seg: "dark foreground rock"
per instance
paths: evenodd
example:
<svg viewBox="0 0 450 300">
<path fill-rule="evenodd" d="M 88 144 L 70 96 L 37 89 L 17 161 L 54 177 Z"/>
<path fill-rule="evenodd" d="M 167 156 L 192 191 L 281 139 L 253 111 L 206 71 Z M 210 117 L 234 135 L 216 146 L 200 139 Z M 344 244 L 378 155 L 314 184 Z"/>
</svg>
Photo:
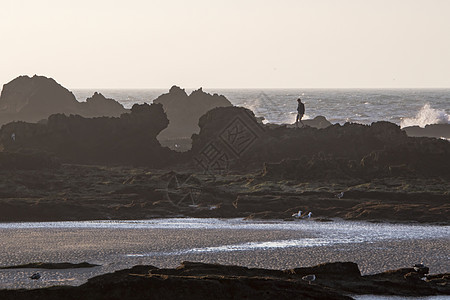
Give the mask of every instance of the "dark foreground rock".
<svg viewBox="0 0 450 300">
<path fill-rule="evenodd" d="M 70 269 L 89 268 L 98 266 L 100 265 L 92 264 L 85 262 L 75 264 L 66 262 L 64 263 L 48 263 L 38 262 L 36 263 L 32 263 L 20 265 L 10 266 L 4 267 L 0 267 L 0 269 L 20 269 L 24 268 L 43 269 Z"/>
<path fill-rule="evenodd" d="M 362 276 L 356 264 L 349 262 L 328 263 L 312 267 L 283 270 L 254 269 L 245 267 L 187 262 L 183 262 L 177 269 L 160 269 L 153 266 L 136 266 L 130 269 L 122 270 L 92 278 L 87 283 L 77 287 L 55 287 L 32 290 L 0 290 L 1 299 L 151 299 L 351 299 L 351 295 L 369 294 L 382 295 L 409 296 L 450 295 L 449 274 L 426 276 L 412 268 L 408 268 L 372 275 Z"/>
</svg>

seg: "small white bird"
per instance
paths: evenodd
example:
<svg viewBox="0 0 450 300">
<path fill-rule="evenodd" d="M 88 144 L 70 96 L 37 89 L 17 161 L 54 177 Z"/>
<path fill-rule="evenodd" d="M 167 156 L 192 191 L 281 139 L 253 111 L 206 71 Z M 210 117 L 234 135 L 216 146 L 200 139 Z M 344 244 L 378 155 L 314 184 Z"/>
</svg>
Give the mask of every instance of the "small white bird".
<svg viewBox="0 0 450 300">
<path fill-rule="evenodd" d="M 309 212 L 305 218 L 311 218 L 312 214 L 312 212 Z"/>
<path fill-rule="evenodd" d="M 41 277 L 40 273 L 34 273 L 31 277 L 30 275 L 30 279 L 37 280 L 41 278 Z"/>
<path fill-rule="evenodd" d="M 303 275 L 302 280 L 307 281 L 308 281 L 310 285 L 312 281 L 315 281 L 316 277 L 314 274 L 311 274 L 309 275 L 304 276 Z"/>
<path fill-rule="evenodd" d="M 16 137 L 15 133 L 13 133 L 11 134 L 11 138 L 14 142 L 16 138 Z"/>
<path fill-rule="evenodd" d="M 343 198 L 344 194 L 343 190 L 342 192 L 339 193 L 335 195 L 338 199 L 339 199 Z"/>
<path fill-rule="evenodd" d="M 296 213 L 292 214 L 292 217 L 299 218 L 301 217 L 302 213 L 302 211 L 300 210 Z"/>
</svg>

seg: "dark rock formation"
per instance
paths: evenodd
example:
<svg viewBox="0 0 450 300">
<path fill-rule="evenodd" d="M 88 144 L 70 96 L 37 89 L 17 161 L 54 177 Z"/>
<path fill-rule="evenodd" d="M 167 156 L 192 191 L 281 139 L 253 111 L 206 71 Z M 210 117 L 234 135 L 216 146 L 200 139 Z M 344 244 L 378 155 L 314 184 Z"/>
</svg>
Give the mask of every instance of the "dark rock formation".
<svg viewBox="0 0 450 300">
<path fill-rule="evenodd" d="M 430 125 L 426 125 L 424 128 L 417 126 L 412 126 L 403 128 L 403 129 L 407 134 L 408 136 L 415 137 L 430 137 L 441 138 L 450 139 L 450 124 L 434 124 Z"/>
<path fill-rule="evenodd" d="M 230 169 L 251 167 L 252 163 L 260 167 L 262 164 L 261 156 L 265 154 L 264 149 L 262 153 L 253 150 L 267 137 L 263 124 L 259 123 L 253 112 L 245 108 L 239 107 L 226 107 L 224 108 L 216 108 L 211 110 L 201 117 L 199 121 L 200 133 L 192 136 L 193 145 L 192 150 L 192 154 L 197 165 L 207 172 L 225 172 Z"/>
<path fill-rule="evenodd" d="M 286 179 L 349 178 L 391 176 L 403 175 L 408 176 L 449 176 L 450 158 L 450 142 L 429 138 L 410 138 L 397 125 L 387 122 L 377 122 L 370 125 L 353 124 L 347 123 L 342 126 L 337 124 L 320 129 L 310 127 L 300 128 L 288 128 L 284 126 L 264 126 L 257 121 L 252 112 L 244 108 L 228 107 L 213 109 L 199 119 L 200 133 L 193 136 L 193 146 L 192 151 L 196 161 L 206 171 L 221 171 L 216 166 L 222 163 L 222 169 L 226 171 L 261 167 L 266 162 L 265 175 L 277 175 Z"/>
<path fill-rule="evenodd" d="M 97 164 L 101 163 L 114 164 L 134 164 L 152 166 L 165 166 L 173 159 L 171 151 L 166 148 L 162 148 L 156 138 L 159 132 L 167 126 L 168 120 L 160 104 L 144 105 L 134 105 L 129 114 L 124 114 L 119 118 L 102 117 L 89 119 L 76 115 L 67 116 L 62 114 L 57 114 L 50 116 L 45 124 L 34 124 L 22 122 L 15 122 L 4 125 L 0 131 L 0 142 L 5 150 L 13 152 L 34 151 L 48 152 L 53 154 L 64 162 L 87 163 Z M 14 140 L 10 137 L 14 135 Z"/>
<path fill-rule="evenodd" d="M 85 103 L 79 103 L 71 92 L 50 78 L 35 75 L 31 78 L 27 76 L 21 76 L 4 85 L 0 98 L 0 124 L 4 124 L 13 121 L 17 121 L 36 122 L 49 117 L 50 115 L 58 113 L 71 114 L 77 114 L 88 117 L 99 116 L 117 116 L 127 111 L 121 104 L 111 99 L 106 99 L 100 94 L 96 94 Z"/>
<path fill-rule="evenodd" d="M 78 299 L 82 298 L 97 299 L 259 299 L 353 299 L 348 294 L 364 294 L 409 296 L 450 295 L 450 290 L 448 284 L 449 274 L 434 275 L 423 280 L 420 279 L 421 275 L 415 272 L 413 268 L 408 268 L 362 277 L 356 264 L 349 262 L 341 262 L 324 264 L 313 267 L 280 271 L 282 270 L 254 269 L 236 266 L 227 266 L 212 264 L 183 262 L 180 267 L 173 269 L 160 269 L 153 266 L 136 266 L 130 269 L 122 270 L 92 278 L 87 283 L 77 287 L 57 287 L 29 290 L 0 290 L 0 298 L 5 299 Z M 315 275 L 316 280 L 309 282 L 301 279 L 306 274 Z"/>
<path fill-rule="evenodd" d="M 225 107 L 233 105 L 222 95 L 205 93 L 201 88 L 193 92 L 189 95 L 182 89 L 174 85 L 167 94 L 163 94 L 153 101 L 162 104 L 169 120 L 169 125 L 158 137 L 159 140 L 186 138 L 190 138 L 192 134 L 199 132 L 198 121 L 201 116 L 211 109 L 218 107 Z"/>
</svg>

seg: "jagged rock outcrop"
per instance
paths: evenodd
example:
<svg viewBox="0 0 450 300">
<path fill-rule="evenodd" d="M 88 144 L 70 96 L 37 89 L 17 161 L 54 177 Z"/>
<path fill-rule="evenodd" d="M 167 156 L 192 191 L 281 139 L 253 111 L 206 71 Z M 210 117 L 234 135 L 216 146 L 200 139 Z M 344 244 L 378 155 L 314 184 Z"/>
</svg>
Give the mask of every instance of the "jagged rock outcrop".
<svg viewBox="0 0 450 300">
<path fill-rule="evenodd" d="M 31 78 L 27 76 L 21 76 L 4 85 L 2 91 L 0 98 L 0 112 L 2 119 L 9 117 L 12 120 L 22 120 L 30 122 L 36 122 L 47 117 L 52 114 L 65 112 L 69 114 L 73 114 L 77 112 L 76 104 L 79 104 L 74 95 L 68 90 L 60 85 L 53 79 L 35 75 Z"/>
<path fill-rule="evenodd" d="M 38 151 L 51 153 L 65 162 L 98 164 L 103 163 L 111 164 L 118 163 L 154 166 L 166 166 L 173 158 L 172 153 L 169 149 L 161 147 L 156 138 L 160 131 L 167 127 L 168 121 L 161 104 L 145 104 L 139 105 L 135 104 L 129 114 L 122 114 L 120 118 L 107 117 L 91 118 L 85 118 L 78 115 L 72 115 L 56 114 L 49 117 L 46 123 L 36 124 L 21 122 L 14 122 L 4 125 L 0 131 L 0 142 L 6 150 L 11 152 Z"/>
<path fill-rule="evenodd" d="M 199 132 L 198 121 L 200 117 L 208 111 L 214 108 L 232 106 L 231 102 L 227 100 L 225 96 L 216 94 L 211 95 L 211 94 L 203 92 L 202 88 L 194 91 L 189 95 L 182 89 L 174 85 L 167 94 L 163 94 L 153 101 L 162 104 L 169 120 L 169 125 L 158 137 L 159 140 L 175 139 L 180 138 L 190 138 L 192 134 Z"/>
<path fill-rule="evenodd" d="M 48 117 L 53 114 L 60 113 L 69 114 L 78 114 L 86 117 L 115 116 L 119 116 L 127 111 L 121 104 L 111 99 L 106 99 L 100 94 L 95 94 L 84 103 L 78 102 L 72 92 L 57 83 L 54 79 L 35 75 L 33 77 L 21 76 L 4 85 L 0 97 L 0 124 L 4 124 L 13 121 L 37 122 Z"/>
<path fill-rule="evenodd" d="M 86 99 L 86 102 L 81 102 L 80 109 L 80 114 L 84 117 L 98 117 L 103 116 L 118 117 L 122 114 L 128 112 L 120 103 L 113 99 L 107 98 L 100 93 L 95 92 L 92 97 Z"/>
</svg>

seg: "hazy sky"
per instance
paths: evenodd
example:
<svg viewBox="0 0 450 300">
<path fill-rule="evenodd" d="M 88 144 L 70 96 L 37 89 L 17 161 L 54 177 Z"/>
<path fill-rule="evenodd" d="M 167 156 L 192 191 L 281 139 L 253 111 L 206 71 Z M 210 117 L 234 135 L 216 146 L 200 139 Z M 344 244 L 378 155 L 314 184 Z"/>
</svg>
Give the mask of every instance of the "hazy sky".
<svg viewBox="0 0 450 300">
<path fill-rule="evenodd" d="M 194 0 L 186 1 L 166 0 L 162 1 L 152 0 L 0 0 L 0 85 L 22 74 L 51 76 L 67 88 L 168 88 L 174 84 L 184 87 L 249 87 L 269 88 L 286 87 L 298 88 L 355 87 L 450 87 L 450 0 L 247 0 L 235 1 Z"/>
</svg>

